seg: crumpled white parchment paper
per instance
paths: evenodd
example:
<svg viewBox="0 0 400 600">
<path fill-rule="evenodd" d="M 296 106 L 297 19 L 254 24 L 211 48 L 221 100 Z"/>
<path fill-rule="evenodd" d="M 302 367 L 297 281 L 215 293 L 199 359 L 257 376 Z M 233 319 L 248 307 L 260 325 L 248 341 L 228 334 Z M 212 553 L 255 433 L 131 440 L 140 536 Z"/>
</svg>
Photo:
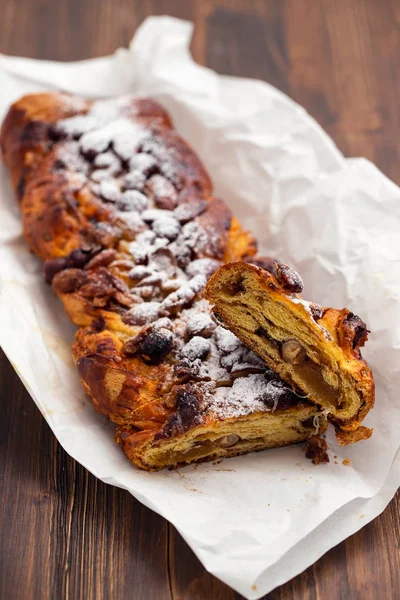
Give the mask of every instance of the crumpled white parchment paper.
<svg viewBox="0 0 400 600">
<path fill-rule="evenodd" d="M 218 465 L 208 464 L 152 474 L 139 471 L 128 462 L 113 440 L 113 425 L 95 413 L 82 391 L 70 352 L 74 329 L 48 286 L 43 283 L 39 262 L 30 255 L 22 237 L 19 213 L 4 166 L 0 170 L 0 344 L 65 450 L 101 480 L 129 490 L 136 498 L 172 522 L 208 570 L 249 599 L 256 599 L 301 572 L 328 550 L 377 516 L 386 507 L 400 482 L 399 438 L 400 410 L 400 190 L 365 159 L 346 160 L 323 131 L 303 109 L 274 88 L 262 82 L 219 75 L 194 63 L 188 50 L 192 25 L 167 17 L 151 17 L 139 28 L 128 49 L 119 49 L 113 56 L 74 63 L 59 63 L 0 56 L 0 117 L 4 115 L 10 103 L 25 93 L 47 89 L 60 89 L 91 97 L 131 93 L 155 97 L 171 112 L 178 131 L 192 144 L 209 169 L 217 191 L 258 238 L 262 249 L 299 269 L 306 283 L 305 297 L 326 305 L 354 309 L 373 331 L 364 354 L 373 369 L 376 381 L 376 407 L 364 423 L 376 429 L 372 439 L 341 450 L 330 434 L 331 464 L 315 467 L 305 459 L 302 447 L 285 448 L 227 460 Z M 342 465 L 343 458 L 351 459 L 351 467 Z"/>
</svg>

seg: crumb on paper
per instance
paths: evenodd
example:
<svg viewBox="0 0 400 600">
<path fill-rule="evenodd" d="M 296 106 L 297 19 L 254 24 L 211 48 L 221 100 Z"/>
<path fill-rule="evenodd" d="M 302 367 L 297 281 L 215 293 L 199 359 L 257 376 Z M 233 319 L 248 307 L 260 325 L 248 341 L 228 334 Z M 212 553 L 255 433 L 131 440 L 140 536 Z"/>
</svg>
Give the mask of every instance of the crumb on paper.
<svg viewBox="0 0 400 600">
<path fill-rule="evenodd" d="M 213 471 L 218 472 L 237 472 L 233 469 L 216 469 Z"/>
<path fill-rule="evenodd" d="M 60 336 L 46 329 L 42 328 L 37 328 L 41 334 L 43 338 L 45 344 L 52 352 L 56 354 L 61 361 L 68 367 L 72 367 L 74 364 L 71 350 L 70 343 L 64 339 Z"/>
<path fill-rule="evenodd" d="M 362 514 L 362 516 L 361 514 L 359 518 L 361 519 L 365 517 L 365 514 Z"/>
<path fill-rule="evenodd" d="M 313 435 L 307 440 L 306 445 L 306 458 L 311 459 L 314 465 L 318 465 L 322 462 L 329 463 L 329 457 L 327 453 L 328 446 L 326 441 L 319 434 Z"/>
<path fill-rule="evenodd" d="M 174 471 L 178 476 L 180 480 L 185 481 L 183 482 L 187 481 L 187 478 L 179 472 L 179 469 L 183 467 L 181 467 L 177 465 L 173 466 L 172 466 L 170 470 Z"/>
<path fill-rule="evenodd" d="M 190 487 L 192 483 L 189 479 L 182 474 L 181 474 L 178 469 L 182 467 L 179 467 L 175 466 L 169 470 L 174 472 L 178 475 L 179 479 L 182 483 L 185 490 L 192 492 L 201 493 L 199 490 L 194 487 Z"/>
<path fill-rule="evenodd" d="M 68 410 L 59 412 L 60 415 L 66 415 L 71 413 L 75 413 L 89 407 L 86 401 L 80 401 L 79 405 L 73 407 Z"/>
<path fill-rule="evenodd" d="M 254 584 L 253 584 L 251 589 L 255 591 L 257 590 L 257 586 Z"/>
<path fill-rule="evenodd" d="M 339 464 L 337 460 L 336 461 L 335 459 L 334 464 Z"/>
<path fill-rule="evenodd" d="M 347 458 L 345 458 L 342 462 L 343 465 L 347 467 L 350 466 L 351 466 L 351 460 Z"/>
</svg>

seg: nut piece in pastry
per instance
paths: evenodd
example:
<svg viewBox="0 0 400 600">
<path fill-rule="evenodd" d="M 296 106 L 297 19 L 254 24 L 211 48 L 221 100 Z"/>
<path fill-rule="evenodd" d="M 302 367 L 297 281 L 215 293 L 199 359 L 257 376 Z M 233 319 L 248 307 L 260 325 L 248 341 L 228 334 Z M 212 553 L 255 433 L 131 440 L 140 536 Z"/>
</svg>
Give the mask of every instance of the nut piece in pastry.
<svg viewBox="0 0 400 600">
<path fill-rule="evenodd" d="M 254 265 L 238 262 L 224 265 L 212 276 L 207 285 L 205 296 L 213 306 L 214 315 L 245 344 L 256 353 L 289 384 L 302 390 L 310 400 L 326 411 L 328 417 L 335 425 L 339 442 L 344 445 L 370 436 L 372 431 L 359 425 L 374 403 L 374 383 L 371 371 L 361 357 L 360 348 L 366 341 L 368 334 L 365 324 L 356 316 L 346 309 L 338 310 L 320 307 L 302 299 L 298 292 L 302 289 L 301 280 L 297 273 L 282 263 L 273 260 L 268 271 Z"/>
</svg>

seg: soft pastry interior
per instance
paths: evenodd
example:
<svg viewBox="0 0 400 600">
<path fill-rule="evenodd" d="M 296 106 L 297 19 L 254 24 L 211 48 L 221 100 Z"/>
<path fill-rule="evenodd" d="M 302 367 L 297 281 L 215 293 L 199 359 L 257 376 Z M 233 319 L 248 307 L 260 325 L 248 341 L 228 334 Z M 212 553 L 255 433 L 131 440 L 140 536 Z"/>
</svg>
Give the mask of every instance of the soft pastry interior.
<svg viewBox="0 0 400 600">
<path fill-rule="evenodd" d="M 370 436 L 370 430 L 359 425 L 374 403 L 374 386 L 371 371 L 361 357 L 359 348 L 366 341 L 368 332 L 363 322 L 347 310 L 326 309 L 303 300 L 300 295 L 302 283 L 297 273 L 281 263 L 275 261 L 269 271 L 256 266 L 238 262 L 225 265 L 212 276 L 207 285 L 206 296 L 213 305 L 214 314 L 250 348 L 256 353 L 288 383 L 303 390 L 309 399 L 322 408 L 337 427 L 339 439 L 343 444 Z"/>
<path fill-rule="evenodd" d="M 148 435 L 148 440 L 143 442 L 135 429 L 120 429 L 117 434 L 120 442 L 129 459 L 147 469 L 156 470 L 166 465 L 174 467 L 185 463 L 205 461 L 231 457 L 264 449 L 281 447 L 305 441 L 317 432 L 322 433 L 326 428 L 326 417 L 312 405 L 306 403 L 295 405 L 291 408 L 269 412 L 258 412 L 235 419 L 219 420 L 209 420 L 202 424 L 194 427 L 184 435 L 168 437 Z"/>
</svg>

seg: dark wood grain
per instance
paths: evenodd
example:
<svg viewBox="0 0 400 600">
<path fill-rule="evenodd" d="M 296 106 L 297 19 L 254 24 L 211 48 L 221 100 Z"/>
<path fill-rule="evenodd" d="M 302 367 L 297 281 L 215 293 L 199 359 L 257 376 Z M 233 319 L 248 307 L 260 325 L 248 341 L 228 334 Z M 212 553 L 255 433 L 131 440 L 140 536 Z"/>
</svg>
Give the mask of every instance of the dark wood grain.
<svg viewBox="0 0 400 600">
<path fill-rule="evenodd" d="M 400 119 L 398 107 L 400 56 L 400 4 L 395 0 L 121 0 L 0 0 L 0 52 L 59 60 L 73 60 L 111 53 L 118 45 L 126 45 L 138 25 L 150 14 L 168 14 L 196 21 L 196 31 L 192 46 L 196 60 L 224 73 L 265 79 L 303 105 L 333 137 L 342 151 L 349 156 L 364 155 L 400 185 L 399 153 Z M 240 596 L 207 573 L 175 530 L 125 492 L 99 482 L 63 451 L 4 356 L 0 355 L 0 507 L 0 599 L 113 598 L 196 600 L 235 600 Z M 400 598 L 400 498 L 398 494 L 381 517 L 332 550 L 301 575 L 269 594 L 268 599 L 396 600 Z"/>
</svg>

